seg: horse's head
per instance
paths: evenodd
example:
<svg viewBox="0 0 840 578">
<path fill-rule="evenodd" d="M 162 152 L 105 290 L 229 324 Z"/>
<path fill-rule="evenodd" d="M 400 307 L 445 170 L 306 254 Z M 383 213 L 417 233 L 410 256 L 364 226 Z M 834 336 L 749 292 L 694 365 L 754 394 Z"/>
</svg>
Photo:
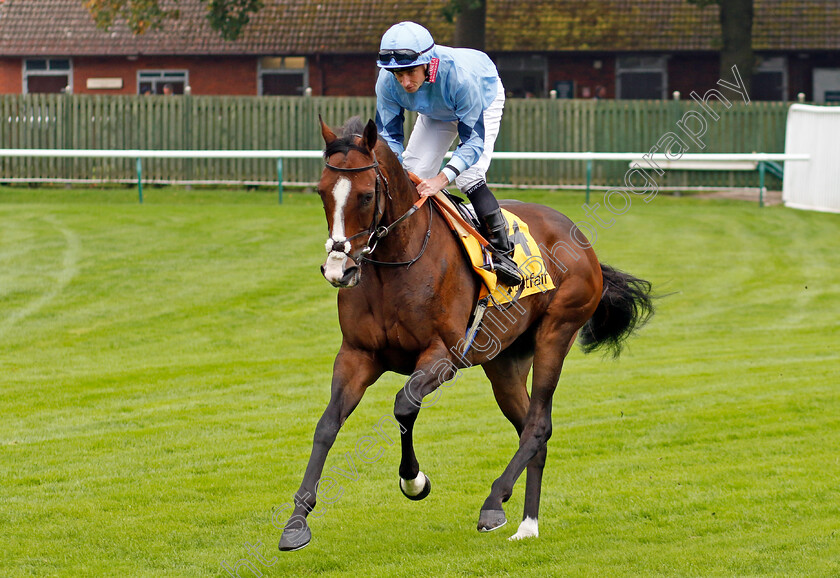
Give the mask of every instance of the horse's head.
<svg viewBox="0 0 840 578">
<path fill-rule="evenodd" d="M 345 125 L 340 138 L 321 120 L 322 135 L 326 144 L 324 155 L 326 164 L 317 188 L 326 213 L 329 235 L 326 245 L 327 258 L 321 269 L 326 280 L 336 287 L 353 287 L 360 279 L 359 260 L 369 249 L 368 242 L 382 216 L 386 186 L 373 150 L 378 137 L 375 123 L 371 119 L 363 129 L 360 120 L 356 117 Z"/>
</svg>

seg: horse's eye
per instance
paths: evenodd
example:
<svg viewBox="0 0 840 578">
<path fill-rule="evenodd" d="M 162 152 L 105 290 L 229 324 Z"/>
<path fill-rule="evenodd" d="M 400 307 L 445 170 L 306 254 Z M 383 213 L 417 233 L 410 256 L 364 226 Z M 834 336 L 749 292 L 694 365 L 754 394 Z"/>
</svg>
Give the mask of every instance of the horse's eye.
<svg viewBox="0 0 840 578">
<path fill-rule="evenodd" d="M 373 193 L 367 193 L 363 195 L 362 194 L 360 201 L 361 205 L 363 206 L 367 206 L 371 204 L 374 196 Z"/>
</svg>

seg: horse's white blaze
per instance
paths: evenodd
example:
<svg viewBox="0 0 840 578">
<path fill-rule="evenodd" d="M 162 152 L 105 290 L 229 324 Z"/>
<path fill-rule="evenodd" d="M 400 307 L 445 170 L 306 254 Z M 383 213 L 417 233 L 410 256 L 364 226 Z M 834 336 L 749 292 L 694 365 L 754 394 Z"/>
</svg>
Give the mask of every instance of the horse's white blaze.
<svg viewBox="0 0 840 578">
<path fill-rule="evenodd" d="M 351 187 L 351 183 L 348 178 L 340 177 L 334 187 L 332 193 L 335 201 L 332 230 L 325 246 L 329 254 L 324 266 L 324 277 L 331 282 L 337 282 L 343 277 L 345 265 L 347 260 L 347 254 L 331 250 L 334 241 L 345 241 L 344 211 Z M 349 251 L 349 243 L 345 243 L 345 249 Z"/>
<path fill-rule="evenodd" d="M 538 527 L 538 520 L 527 517 L 520 523 L 517 533 L 509 538 L 509 540 L 520 540 L 526 538 L 539 536 Z"/>
<path fill-rule="evenodd" d="M 350 180 L 344 177 L 340 177 L 337 181 L 332 192 L 335 201 L 333 225 L 331 236 L 334 240 L 342 240 L 345 238 L 344 225 L 344 210 L 351 188 L 351 184 Z"/>
<path fill-rule="evenodd" d="M 400 483 L 403 490 L 407 495 L 415 496 L 421 493 L 425 486 L 426 476 L 420 471 L 415 479 L 411 480 L 400 479 Z"/>
</svg>

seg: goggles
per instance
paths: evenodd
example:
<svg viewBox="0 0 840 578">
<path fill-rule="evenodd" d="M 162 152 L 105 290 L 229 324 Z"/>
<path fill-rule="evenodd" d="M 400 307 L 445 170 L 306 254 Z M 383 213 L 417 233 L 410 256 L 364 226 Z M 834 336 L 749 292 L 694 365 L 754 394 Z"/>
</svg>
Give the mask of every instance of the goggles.
<svg viewBox="0 0 840 578">
<path fill-rule="evenodd" d="M 434 44 L 421 52 L 419 52 L 409 49 L 394 49 L 380 50 L 378 54 L 378 59 L 381 64 L 386 65 L 390 63 L 393 59 L 398 66 L 407 66 L 413 63 L 423 54 L 432 49 Z"/>
</svg>

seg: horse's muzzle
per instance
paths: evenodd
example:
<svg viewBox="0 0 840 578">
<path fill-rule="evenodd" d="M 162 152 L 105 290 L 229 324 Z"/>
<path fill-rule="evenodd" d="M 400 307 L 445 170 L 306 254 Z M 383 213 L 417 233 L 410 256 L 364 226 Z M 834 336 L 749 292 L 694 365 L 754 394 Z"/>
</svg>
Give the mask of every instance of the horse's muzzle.
<svg viewBox="0 0 840 578">
<path fill-rule="evenodd" d="M 358 264 L 358 257 L 354 258 L 352 254 L 351 242 L 343 237 L 336 239 L 330 236 L 325 245 L 328 255 L 326 261 L 321 267 L 321 272 L 325 279 L 335 287 L 342 288 L 354 287 L 359 281 L 361 273 Z"/>
<path fill-rule="evenodd" d="M 343 275 L 337 279 L 328 277 L 327 274 L 325 265 L 321 265 L 321 273 L 330 284 L 338 288 L 349 288 L 358 284 L 361 274 L 359 266 L 355 265 L 349 267 L 343 271 Z"/>
</svg>

